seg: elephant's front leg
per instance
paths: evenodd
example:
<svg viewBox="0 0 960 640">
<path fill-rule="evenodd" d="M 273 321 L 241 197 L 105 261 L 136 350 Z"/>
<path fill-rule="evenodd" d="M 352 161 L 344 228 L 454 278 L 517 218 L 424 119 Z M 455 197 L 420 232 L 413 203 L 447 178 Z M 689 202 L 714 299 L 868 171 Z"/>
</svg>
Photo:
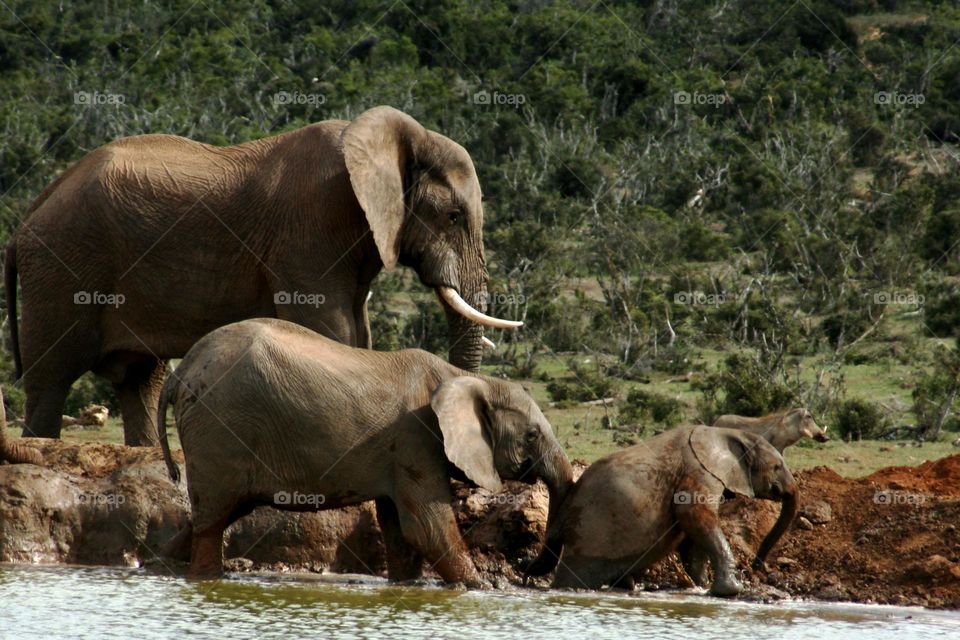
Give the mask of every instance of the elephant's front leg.
<svg viewBox="0 0 960 640">
<path fill-rule="evenodd" d="M 707 556 L 701 547 L 693 543 L 689 537 L 685 537 L 678 547 L 677 552 L 685 571 L 696 585 L 702 587 L 706 585 L 708 577 L 707 570 Z"/>
<path fill-rule="evenodd" d="M 377 519 L 381 530 L 386 550 L 388 576 L 390 580 L 399 581 L 412 580 L 422 577 L 423 556 L 405 540 L 401 529 L 400 520 L 396 506 L 390 498 L 377 498 L 376 503 Z"/>
<path fill-rule="evenodd" d="M 728 542 L 721 529 L 717 509 L 719 500 L 719 496 L 690 478 L 684 478 L 677 495 L 685 494 L 691 496 L 691 499 L 675 506 L 675 514 L 679 527 L 689 539 L 691 544 L 703 550 L 710 559 L 714 570 L 714 580 L 709 593 L 718 596 L 731 596 L 739 594 L 744 588 L 736 576 L 736 562 Z"/>
<path fill-rule="evenodd" d="M 448 484 L 445 491 L 426 491 L 415 485 L 400 490 L 396 502 L 400 525 L 404 539 L 421 552 L 428 563 L 448 583 L 462 583 L 470 587 L 482 587 L 483 585 L 460 534 L 451 505 L 451 497 Z"/>
</svg>

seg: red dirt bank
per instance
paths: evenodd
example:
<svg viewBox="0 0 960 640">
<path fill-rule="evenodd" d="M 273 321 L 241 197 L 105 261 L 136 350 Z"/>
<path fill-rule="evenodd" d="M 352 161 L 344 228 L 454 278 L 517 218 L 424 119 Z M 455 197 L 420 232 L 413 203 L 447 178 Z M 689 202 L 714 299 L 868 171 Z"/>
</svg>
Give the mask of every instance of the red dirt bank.
<svg viewBox="0 0 960 640">
<path fill-rule="evenodd" d="M 846 479 L 824 466 L 795 474 L 802 492 L 801 516 L 769 557 L 767 570 L 751 574 L 746 569 L 755 550 L 777 516 L 779 504 L 739 498 L 721 506 L 722 522 L 755 598 L 795 596 L 832 600 L 886 603 L 960 609 L 960 454 L 914 467 L 891 467 L 859 479 Z M 43 453 L 45 465 L 0 465 L 0 562 L 115 564 L 157 563 L 176 571 L 177 564 L 156 557 L 164 542 L 187 520 L 188 508 L 183 484 L 171 485 L 157 450 L 109 445 L 70 445 L 60 442 L 25 440 Z M 316 514 L 290 514 L 263 507 L 228 530 L 225 551 L 231 568 L 381 573 L 385 564 L 373 510 L 367 505 Z M 458 486 L 454 507 L 464 535 L 479 570 L 497 587 L 521 584 L 518 567 L 536 554 L 545 524 L 547 499 L 544 487 L 510 483 L 498 496 Z M 692 586 L 674 558 L 669 558 L 649 570 L 641 588 L 654 589 Z M 118 504 L 104 503 L 102 496 L 122 496 Z"/>
</svg>

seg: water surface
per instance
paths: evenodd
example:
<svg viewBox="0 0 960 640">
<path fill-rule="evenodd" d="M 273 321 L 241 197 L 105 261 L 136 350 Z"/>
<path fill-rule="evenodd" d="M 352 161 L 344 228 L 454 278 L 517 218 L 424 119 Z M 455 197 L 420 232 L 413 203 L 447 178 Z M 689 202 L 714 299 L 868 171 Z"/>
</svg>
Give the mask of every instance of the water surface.
<svg viewBox="0 0 960 640">
<path fill-rule="evenodd" d="M 629 637 L 736 640 L 750 638 L 858 638 L 908 640 L 947 637 L 960 638 L 960 613 L 896 607 L 795 602 L 773 605 L 723 601 L 696 592 L 612 594 L 522 590 L 510 591 L 457 591 L 440 587 L 398 587 L 376 578 L 335 576 L 232 575 L 221 581 L 196 582 L 140 569 L 0 565 L 0 638 L 226 638 L 230 640 L 245 638 L 349 637 L 372 638 L 605 638 L 624 640 Z"/>
</svg>

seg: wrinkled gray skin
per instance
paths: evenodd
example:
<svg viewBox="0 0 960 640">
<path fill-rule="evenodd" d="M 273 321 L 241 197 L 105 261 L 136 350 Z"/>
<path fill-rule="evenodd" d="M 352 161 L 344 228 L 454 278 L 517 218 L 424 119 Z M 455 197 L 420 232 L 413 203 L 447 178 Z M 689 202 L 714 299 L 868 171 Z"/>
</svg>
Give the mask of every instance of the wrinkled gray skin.
<svg viewBox="0 0 960 640">
<path fill-rule="evenodd" d="M 572 470 L 544 415 L 520 385 L 463 371 L 422 350 L 380 352 L 344 346 L 297 325 L 274 319 L 255 319 L 229 325 L 208 334 L 193 347 L 166 383 L 159 408 L 160 439 L 172 477 L 180 475 L 169 454 L 164 417 L 167 401 L 172 405 L 185 458 L 188 489 L 192 510 L 192 530 L 174 543 L 184 543 L 192 535 L 190 575 L 203 576 L 222 573 L 222 531 L 259 504 L 294 510 L 328 509 L 375 499 L 387 550 L 389 577 L 398 581 L 420 576 L 423 557 L 446 581 L 481 584 L 459 532 L 451 505 L 450 474 L 460 475 L 491 491 L 499 490 L 502 478 L 532 482 L 542 478 L 550 491 L 552 511 L 572 485 Z"/>
<path fill-rule="evenodd" d="M 758 567 L 792 522 L 797 510 L 797 487 L 780 454 L 762 438 L 749 432 L 701 426 L 682 426 L 601 459 L 590 466 L 576 484 L 548 528 L 546 544 L 538 557 L 527 570 L 527 575 L 544 575 L 559 564 L 553 586 L 568 588 L 598 588 L 604 585 L 629 587 L 650 567 L 686 540 L 713 564 L 714 578 L 710 593 L 720 596 L 732 596 L 742 591 L 734 558 L 719 523 L 718 507 L 725 492 L 777 500 L 784 504 L 776 524 L 763 541 L 753 563 Z M 702 582 L 705 566 L 687 567 Z"/>
<path fill-rule="evenodd" d="M 787 411 L 756 418 L 730 414 L 719 416 L 712 425 L 716 427 L 742 429 L 754 433 L 763 437 L 782 454 L 786 448 L 795 444 L 803 438 L 809 438 L 821 442 L 828 442 L 830 439 L 825 429 L 817 425 L 811 413 L 806 408 L 795 408 Z"/>
<path fill-rule="evenodd" d="M 351 121 L 329 120 L 286 133 L 230 147 L 216 147 L 167 134 L 126 137 L 96 149 L 65 171 L 36 199 L 6 248 L 5 284 L 15 365 L 27 394 L 25 436 L 60 437 L 63 404 L 72 383 L 89 369 L 113 382 L 121 405 L 126 445 L 156 444 L 155 414 L 166 360 L 183 356 L 195 341 L 219 326 L 251 317 L 276 317 L 293 321 L 347 345 L 371 346 L 366 302 L 371 282 L 381 269 L 399 263 L 413 268 L 427 287 L 450 287 L 475 308 L 484 309 L 486 280 L 480 187 L 471 158 L 461 146 L 394 109 L 377 106 Z M 479 370 L 482 329 L 445 306 L 448 321 L 451 363 L 469 370 Z M 22 293 L 21 327 L 16 322 L 18 276 Z"/>
</svg>

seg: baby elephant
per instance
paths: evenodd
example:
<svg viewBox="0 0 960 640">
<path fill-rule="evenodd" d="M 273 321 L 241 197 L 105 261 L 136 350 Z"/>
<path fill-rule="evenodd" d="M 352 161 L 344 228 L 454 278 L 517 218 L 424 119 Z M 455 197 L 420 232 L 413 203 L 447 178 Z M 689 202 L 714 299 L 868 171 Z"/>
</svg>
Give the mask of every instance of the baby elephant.
<svg viewBox="0 0 960 640">
<path fill-rule="evenodd" d="M 329 509 L 374 500 L 386 547 L 389 578 L 400 581 L 420 576 L 424 557 L 445 581 L 481 585 L 458 529 L 451 505 L 450 473 L 492 491 L 500 490 L 502 478 L 532 482 L 542 477 L 549 491 L 552 512 L 572 485 L 572 467 L 540 410 L 520 385 L 465 372 L 424 351 L 379 352 L 345 346 L 297 325 L 277 319 L 255 319 L 220 327 L 195 344 L 163 387 L 158 419 L 161 443 L 171 476 L 177 482 L 180 473 L 170 456 L 165 423 L 166 403 L 172 404 L 186 462 L 187 487 L 192 510 L 192 530 L 179 538 L 191 539 L 190 575 L 198 576 L 222 574 L 222 540 L 224 528 L 259 505 L 299 511 Z"/>
<path fill-rule="evenodd" d="M 788 411 L 773 414 L 757 418 L 734 415 L 724 415 L 717 418 L 712 426 L 718 427 L 743 429 L 764 437 L 769 442 L 782 454 L 786 447 L 791 446 L 803 438 L 810 438 L 820 442 L 826 442 L 830 439 L 825 429 L 817 425 L 811 413 L 806 408 L 795 408 Z"/>
<path fill-rule="evenodd" d="M 553 586 L 571 588 L 598 588 L 604 585 L 628 586 L 648 568 L 675 549 L 685 539 L 706 553 L 715 571 L 711 594 L 730 597 L 743 589 L 735 574 L 735 559 L 719 524 L 718 507 L 724 494 L 733 493 L 783 501 L 781 514 L 757 552 L 753 567 L 758 568 L 794 519 L 798 504 L 797 485 L 779 453 L 766 440 L 749 432 L 698 425 L 679 427 L 606 457 L 592 464 L 577 482 L 548 528 L 546 543 L 539 556 L 527 570 L 527 575 L 543 575 L 559 564 Z"/>
</svg>

